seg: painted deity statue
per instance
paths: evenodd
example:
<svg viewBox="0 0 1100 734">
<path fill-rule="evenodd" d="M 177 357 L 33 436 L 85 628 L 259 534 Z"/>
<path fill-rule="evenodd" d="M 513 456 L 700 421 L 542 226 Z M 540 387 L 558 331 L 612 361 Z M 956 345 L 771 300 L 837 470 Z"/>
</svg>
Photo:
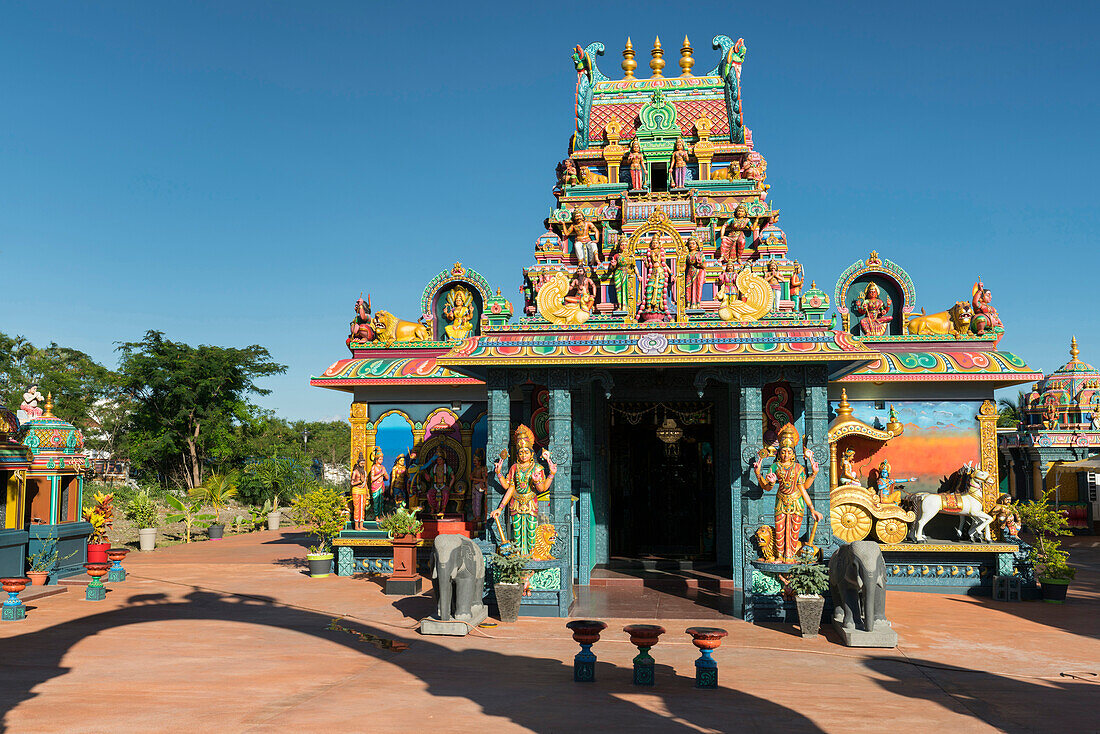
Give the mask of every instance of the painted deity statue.
<svg viewBox="0 0 1100 734">
<path fill-rule="evenodd" d="M 773 260 L 768 263 L 765 278 L 764 278 L 773 291 L 772 310 L 778 312 L 780 307 L 780 302 L 782 298 L 782 290 L 785 280 L 779 270 L 778 264 Z"/>
<path fill-rule="evenodd" d="M 494 519 L 499 517 L 506 506 L 509 511 L 512 543 L 518 553 L 529 554 L 535 546 L 538 523 L 538 495 L 549 490 L 558 467 L 551 459 L 549 451 L 543 449 L 542 456 L 550 472 L 545 474 L 542 465 L 534 459 L 534 434 L 526 425 L 519 425 L 513 436 L 517 461 L 505 471 L 504 464 L 507 458 L 507 451 L 502 451 L 500 457 L 495 463 L 495 475 L 506 492 L 500 504 L 490 515 Z"/>
<path fill-rule="evenodd" d="M 685 265 L 686 275 L 686 304 L 688 308 L 699 308 L 702 298 L 702 293 L 706 272 L 706 264 L 704 255 L 700 250 L 698 241 L 693 235 L 687 242 L 688 252 Z"/>
<path fill-rule="evenodd" d="M 557 171 L 558 181 L 559 185 L 576 185 L 580 183 L 575 163 L 572 158 L 568 158 L 558 164 Z"/>
<path fill-rule="evenodd" d="M 595 267 L 600 263 L 599 250 L 599 230 L 595 224 L 588 221 L 585 214 L 578 208 L 573 213 L 571 222 L 563 225 L 562 229 L 564 236 L 573 238 L 575 254 L 580 264 Z"/>
<path fill-rule="evenodd" d="M 565 303 L 579 304 L 585 311 L 591 312 L 594 306 L 598 288 L 596 283 L 591 276 L 592 272 L 587 266 L 582 265 L 577 267 L 571 280 L 568 292 L 563 299 Z"/>
<path fill-rule="evenodd" d="M 789 287 L 791 298 L 796 299 L 801 293 L 802 288 L 804 284 L 804 272 L 801 264 L 798 263 L 789 278 Z"/>
<path fill-rule="evenodd" d="M 429 487 L 426 494 L 429 511 L 433 514 L 440 515 L 444 513 L 455 482 L 455 476 L 442 453 L 437 454 L 433 462 L 427 469 Z"/>
<path fill-rule="evenodd" d="M 991 291 L 987 289 L 979 277 L 972 290 L 972 302 L 973 313 L 971 321 L 971 329 L 979 336 L 983 335 L 986 330 L 994 331 L 999 329 L 1003 331 L 1003 325 L 996 310 L 991 304 L 992 296 Z"/>
<path fill-rule="evenodd" d="M 376 447 L 372 454 L 372 464 L 368 478 L 373 519 L 379 518 L 383 513 L 383 498 L 386 488 L 386 483 L 389 479 L 389 473 L 383 465 L 384 458 L 382 449 Z"/>
<path fill-rule="evenodd" d="M 609 268 L 615 293 L 615 297 L 618 310 L 625 310 L 628 306 L 630 281 L 634 273 L 635 263 L 635 257 L 621 240 L 617 245 L 609 261 Z"/>
<path fill-rule="evenodd" d="M 42 417 L 43 413 L 43 409 L 38 407 L 40 402 L 44 402 L 45 398 L 42 394 L 37 384 L 31 384 L 23 394 L 22 398 L 22 402 L 19 409 L 24 415 L 20 416 L 21 422 L 34 418 Z"/>
<path fill-rule="evenodd" d="M 839 482 L 839 486 L 862 486 L 858 472 L 855 466 L 854 459 L 855 451 L 851 448 L 847 448 L 844 452 L 841 461 L 841 468 Z"/>
<path fill-rule="evenodd" d="M 349 339 L 369 341 L 373 341 L 376 336 L 369 295 L 365 302 L 361 297 L 356 301 L 355 308 L 356 318 L 350 323 L 350 334 Z"/>
<path fill-rule="evenodd" d="M 406 463 L 406 489 L 408 497 L 408 506 L 410 510 L 419 507 L 420 499 L 419 487 L 420 477 L 420 467 L 417 460 L 417 450 L 414 448 L 408 452 L 408 459 Z"/>
<path fill-rule="evenodd" d="M 389 489 L 391 497 L 396 506 L 406 505 L 408 499 L 408 474 L 406 466 L 406 458 L 403 453 L 397 456 L 391 469 Z"/>
<path fill-rule="evenodd" d="M 364 508 L 367 491 L 368 474 L 365 468 L 363 454 L 359 452 L 358 459 L 351 472 L 351 490 L 353 509 L 352 525 L 354 530 L 362 530 L 364 518 Z"/>
<path fill-rule="evenodd" d="M 777 560 L 784 562 L 795 562 L 803 543 L 799 539 L 807 508 L 815 521 L 820 521 L 823 516 L 813 506 L 812 498 L 808 492 L 819 470 L 818 463 L 814 460 L 812 451 L 808 447 L 804 451 L 804 456 L 811 466 L 809 471 L 800 463 L 795 460 L 795 448 L 798 442 L 798 431 L 789 422 L 780 430 L 779 447 L 775 460 L 764 475 L 761 470 L 765 451 L 758 457 L 754 469 L 757 480 L 763 490 L 776 489 L 774 540 Z"/>
<path fill-rule="evenodd" d="M 645 290 L 642 311 L 650 313 L 667 313 L 667 297 L 671 275 L 671 271 L 666 261 L 664 251 L 661 246 L 658 233 L 654 232 L 651 239 L 650 247 L 645 256 Z"/>
<path fill-rule="evenodd" d="M 881 502 L 889 504 L 899 504 L 905 495 L 903 491 L 904 483 L 891 478 L 891 466 L 888 460 L 884 460 L 880 463 L 879 470 L 879 474 L 877 479 L 875 488 L 878 493 Z M 915 477 L 908 481 L 915 481 Z"/>
<path fill-rule="evenodd" d="M 859 322 L 861 336 L 882 336 L 886 334 L 890 319 L 891 299 L 887 296 L 882 295 L 876 283 L 871 282 L 866 287 L 860 297 L 855 300 L 852 310 L 858 315 L 862 316 Z"/>
<path fill-rule="evenodd" d="M 445 327 L 445 333 L 449 339 L 463 339 L 470 335 L 473 328 L 472 321 L 474 314 L 473 299 L 469 290 L 461 286 L 457 286 L 448 291 L 443 311 L 444 315 L 451 323 Z"/>
<path fill-rule="evenodd" d="M 480 524 L 485 520 L 488 473 L 483 449 L 477 449 L 472 456 L 472 467 L 470 471 L 470 481 L 472 486 L 471 511 L 473 521 Z"/>
<path fill-rule="evenodd" d="M 725 262 L 725 269 L 717 276 L 717 287 L 716 294 L 717 298 L 723 305 L 727 305 L 731 301 L 738 298 L 736 284 L 736 280 L 738 273 L 738 267 L 737 262 L 728 258 Z"/>
<path fill-rule="evenodd" d="M 689 155 L 685 148 L 682 138 L 678 138 L 675 144 L 670 163 L 670 168 L 672 175 L 672 188 L 677 189 L 682 189 L 686 187 L 687 170 Z"/>
<path fill-rule="evenodd" d="M 989 513 L 993 518 L 993 526 L 999 530 L 1001 537 L 1005 540 L 1017 540 L 1021 525 L 1021 519 L 1013 504 L 1010 496 L 1002 493 Z"/>
<path fill-rule="evenodd" d="M 645 161 L 644 155 L 641 150 L 639 141 L 636 139 L 632 142 L 630 152 L 627 157 L 632 190 L 641 190 L 645 188 L 645 169 L 644 165 Z"/>
<path fill-rule="evenodd" d="M 746 238 L 752 227 L 747 208 L 744 204 L 738 204 L 735 211 L 735 215 L 725 223 L 720 231 L 720 244 L 717 254 L 719 259 L 726 260 L 734 256 L 739 262 L 743 257 L 746 246 Z"/>
</svg>

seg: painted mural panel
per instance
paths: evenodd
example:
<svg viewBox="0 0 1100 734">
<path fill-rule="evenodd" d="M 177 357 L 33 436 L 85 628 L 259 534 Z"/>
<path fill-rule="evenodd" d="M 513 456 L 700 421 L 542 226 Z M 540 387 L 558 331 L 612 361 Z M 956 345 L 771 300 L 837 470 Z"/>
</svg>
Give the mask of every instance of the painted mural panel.
<svg viewBox="0 0 1100 734">
<path fill-rule="evenodd" d="M 851 401 L 854 417 L 877 428 L 883 428 L 889 416 L 889 405 L 893 406 L 904 429 L 903 434 L 892 439 L 885 445 L 862 441 L 855 457 L 860 477 L 877 476 L 877 468 L 884 459 L 889 460 L 894 480 L 901 481 L 916 478 L 905 490 L 912 492 L 936 492 L 944 478 L 969 461 L 980 464 L 979 424 L 976 418 L 982 401 L 906 401 L 887 403 L 886 408 L 875 408 L 874 401 Z"/>
</svg>

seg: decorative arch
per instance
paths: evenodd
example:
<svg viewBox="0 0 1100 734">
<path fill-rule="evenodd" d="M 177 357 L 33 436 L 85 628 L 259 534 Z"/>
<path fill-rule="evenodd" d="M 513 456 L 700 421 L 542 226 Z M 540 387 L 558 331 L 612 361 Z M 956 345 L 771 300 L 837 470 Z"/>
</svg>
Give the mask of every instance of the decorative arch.
<svg viewBox="0 0 1100 734">
<path fill-rule="evenodd" d="M 368 422 L 365 427 L 368 429 L 377 429 L 384 419 L 392 415 L 400 415 L 409 424 L 410 430 L 416 428 L 416 423 L 403 411 L 399 409 L 392 409 L 386 411 L 372 421 Z"/>
<path fill-rule="evenodd" d="M 493 294 L 486 279 L 476 271 L 465 267 L 458 261 L 451 268 L 441 271 L 426 285 L 421 297 L 421 309 L 424 320 L 432 324 L 434 339 L 441 340 L 440 335 L 442 328 L 438 326 L 436 316 L 440 297 L 454 285 L 461 284 L 472 289 L 477 311 L 477 318 L 474 324 L 475 333 L 480 333 L 480 329 L 488 325 L 485 305 Z"/>
<path fill-rule="evenodd" d="M 384 466 L 390 470 L 398 455 L 403 454 L 407 457 L 410 450 L 414 449 L 415 443 L 414 426 L 403 413 L 396 411 L 388 411 L 386 415 L 376 423 L 375 448 L 380 448 L 384 455 Z M 373 460 L 368 456 L 368 463 Z"/>
<path fill-rule="evenodd" d="M 881 286 L 885 285 L 888 293 L 894 298 L 900 298 L 900 303 L 894 303 L 892 323 L 897 334 L 903 333 L 905 316 L 915 311 L 915 287 L 911 278 L 900 266 L 885 258 L 881 258 L 876 251 L 872 251 L 866 259 L 855 262 L 842 273 L 836 284 L 834 292 L 834 304 L 842 319 L 844 330 L 851 333 L 851 301 L 855 296 L 849 294 L 853 287 L 865 286 L 869 281 Z"/>
<path fill-rule="evenodd" d="M 640 261 L 639 255 L 649 248 L 643 243 L 643 238 L 648 234 L 655 232 L 669 237 L 675 250 L 676 266 L 675 275 L 676 316 L 678 320 L 682 319 L 686 309 L 685 267 L 687 252 L 685 241 L 670 221 L 664 209 L 658 206 L 653 211 L 645 223 L 632 233 L 625 247 L 635 258 L 636 266 L 628 291 L 628 318 L 633 318 L 638 306 L 637 301 Z"/>
<path fill-rule="evenodd" d="M 437 435 L 437 433 L 448 434 L 457 433 L 460 429 L 460 423 L 457 413 L 449 407 L 441 407 L 432 411 L 425 419 L 423 423 L 424 429 L 431 436 Z M 450 422 L 442 421 L 433 426 L 433 419 L 437 416 L 450 416 Z"/>
</svg>

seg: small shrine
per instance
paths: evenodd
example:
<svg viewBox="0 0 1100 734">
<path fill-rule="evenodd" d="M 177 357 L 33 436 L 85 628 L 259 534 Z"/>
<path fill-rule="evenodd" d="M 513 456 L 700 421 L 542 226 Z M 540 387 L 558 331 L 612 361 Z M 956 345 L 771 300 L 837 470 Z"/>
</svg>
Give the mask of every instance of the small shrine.
<svg viewBox="0 0 1100 734">
<path fill-rule="evenodd" d="M 999 445 L 1007 476 L 1009 494 L 1024 499 L 1035 499 L 1046 489 L 1055 489 L 1054 498 L 1059 507 L 1065 510 L 1071 527 L 1076 532 L 1092 533 L 1100 517 L 1100 505 L 1098 501 L 1095 480 L 1090 482 L 1090 475 L 1100 474 L 1100 370 L 1079 358 L 1079 349 L 1075 336 L 1070 342 L 1069 361 L 1031 386 L 1024 399 L 1019 423 L 1016 430 L 999 430 Z M 1096 460 L 1094 465 L 1088 466 L 1088 460 Z"/>
<path fill-rule="evenodd" d="M 20 428 L 16 414 L 0 405 L 0 476 L 4 489 L 4 500 L 0 505 L 0 577 L 19 577 L 24 573 L 27 551 L 28 533 L 24 527 L 26 474 L 31 465 L 32 458 L 30 450 L 19 442 Z"/>
<path fill-rule="evenodd" d="M 1020 546 L 1005 539 L 989 514 L 1001 497 L 994 390 L 1041 378 L 1019 357 L 998 347 L 1006 332 L 986 283 L 946 271 L 959 296 L 947 303 L 923 303 L 903 266 L 877 252 L 812 279 L 797 258 L 798 236 L 783 229 L 766 162 L 749 126 L 742 81 L 748 51 L 744 40 L 718 34 L 711 62 L 697 69 L 694 46 L 684 37 L 673 72 L 658 38 L 649 53 L 649 77 L 640 77 L 636 50 L 628 38 L 616 80 L 601 70 L 602 42 L 573 48 L 574 90 L 571 139 L 562 161 L 545 163 L 553 198 L 542 226 L 533 221 L 530 261 L 519 274 L 522 299 L 514 305 L 476 271 L 458 262 L 426 280 L 418 312 L 401 318 L 362 297 L 354 305 L 345 356 L 312 380 L 311 385 L 350 393 L 352 500 L 350 525 L 336 540 L 339 573 L 388 569 L 389 541 L 372 526 L 372 518 L 398 502 L 421 507 L 427 545 L 434 534 L 457 532 L 475 537 L 486 556 L 506 546 L 533 557 L 522 614 L 567 616 L 575 590 L 618 564 L 667 562 L 728 578 L 730 612 L 747 619 L 780 619 L 791 610 L 783 591 L 789 565 L 804 553 L 829 556 L 841 542 L 868 537 L 883 547 L 891 587 L 964 591 L 989 587 L 993 574 L 1013 572 Z M 971 538 L 959 542 L 952 527 L 963 508 Z M 496 256 L 472 251 L 463 260 Z"/>
</svg>

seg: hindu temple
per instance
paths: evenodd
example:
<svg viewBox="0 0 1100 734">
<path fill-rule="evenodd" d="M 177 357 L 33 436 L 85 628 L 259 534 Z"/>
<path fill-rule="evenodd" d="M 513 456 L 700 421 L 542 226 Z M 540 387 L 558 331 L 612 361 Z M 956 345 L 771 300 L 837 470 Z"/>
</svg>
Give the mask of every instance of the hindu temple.
<svg viewBox="0 0 1100 734">
<path fill-rule="evenodd" d="M 731 614 L 753 620 L 784 616 L 783 575 L 803 553 L 828 555 L 839 543 L 868 538 L 881 543 L 895 588 L 971 590 L 989 586 L 993 573 L 1012 572 L 1020 548 L 994 520 L 1001 489 L 994 390 L 1043 379 L 1019 357 L 998 347 L 1005 334 L 987 283 L 959 278 L 952 303 L 921 303 L 916 285 L 890 252 L 853 253 L 831 273 L 805 273 L 771 196 L 766 157 L 755 147 L 741 86 L 748 51 L 744 40 L 718 35 L 711 61 L 698 69 L 690 40 L 668 55 L 658 39 L 649 52 L 647 77 L 628 39 L 616 80 L 601 72 L 602 42 L 575 47 L 571 56 L 575 76 L 574 123 L 566 158 L 543 163 L 555 183 L 546 226 L 533 222 L 531 260 L 519 275 L 523 298 L 516 304 L 475 270 L 458 262 L 427 275 L 418 313 L 398 316 L 368 298 L 355 303 L 345 355 L 310 381 L 313 386 L 349 392 L 355 519 L 337 540 L 337 572 L 386 571 L 388 543 L 369 520 L 385 500 L 421 507 L 426 542 L 442 531 L 476 536 L 487 555 L 506 542 L 533 558 L 523 614 L 568 616 L 578 588 L 623 564 L 670 563 L 719 575 Z M 960 514 L 970 522 L 961 539 L 956 531 Z M 945 488 L 958 489 L 950 502 L 936 496 Z M 902 504 L 902 491 L 922 499 Z"/>
</svg>

